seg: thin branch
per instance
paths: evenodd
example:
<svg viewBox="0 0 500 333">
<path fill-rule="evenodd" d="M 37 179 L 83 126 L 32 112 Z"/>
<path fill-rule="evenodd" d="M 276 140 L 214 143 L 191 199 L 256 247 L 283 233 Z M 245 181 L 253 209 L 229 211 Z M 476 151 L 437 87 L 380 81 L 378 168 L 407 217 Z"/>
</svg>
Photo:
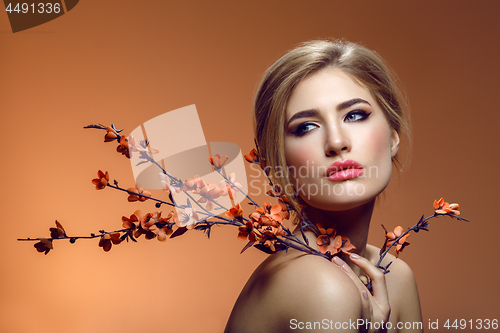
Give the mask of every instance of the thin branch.
<svg viewBox="0 0 500 333">
<path fill-rule="evenodd" d="M 232 185 L 230 186 L 235 188 L 240 192 L 255 205 L 255 206 L 260 207 L 258 204 L 245 193 L 234 184 L 233 182 L 220 172 L 220 168 L 215 168 L 215 169 L 225 180 L 231 184 Z"/>
</svg>

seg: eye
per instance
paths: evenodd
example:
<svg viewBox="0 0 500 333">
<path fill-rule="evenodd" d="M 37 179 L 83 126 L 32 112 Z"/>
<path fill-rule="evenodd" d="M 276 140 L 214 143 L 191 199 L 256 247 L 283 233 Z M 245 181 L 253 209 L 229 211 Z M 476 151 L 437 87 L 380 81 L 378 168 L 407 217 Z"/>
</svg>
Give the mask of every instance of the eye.
<svg viewBox="0 0 500 333">
<path fill-rule="evenodd" d="M 304 135 L 315 127 L 316 125 L 312 123 L 309 123 L 305 122 L 307 123 L 303 123 L 297 126 L 297 128 L 293 131 L 291 133 L 296 136 L 300 136 L 299 137 Z"/>
<path fill-rule="evenodd" d="M 366 119 L 372 114 L 363 110 L 355 110 L 350 112 L 344 117 L 344 121 L 349 122 L 355 122 L 362 121 Z"/>
</svg>

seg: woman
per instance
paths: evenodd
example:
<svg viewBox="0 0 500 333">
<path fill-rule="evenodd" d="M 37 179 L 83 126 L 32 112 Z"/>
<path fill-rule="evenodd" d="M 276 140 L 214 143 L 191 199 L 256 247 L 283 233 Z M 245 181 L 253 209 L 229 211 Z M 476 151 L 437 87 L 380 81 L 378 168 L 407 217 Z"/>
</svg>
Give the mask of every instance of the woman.
<svg viewBox="0 0 500 333">
<path fill-rule="evenodd" d="M 227 324 L 226 332 L 286 332 L 293 331 L 386 332 L 421 332 L 422 328 L 418 292 L 412 271 L 405 263 L 389 254 L 385 259 L 383 265 L 393 261 L 388 275 L 384 275 L 375 265 L 379 258 L 379 249 L 367 243 L 368 230 L 376 198 L 386 188 L 391 175 L 392 163 L 396 163 L 401 137 L 407 136 L 408 128 L 403 111 L 402 100 L 389 71 L 377 54 L 357 44 L 332 41 L 313 41 L 304 44 L 286 54 L 268 69 L 257 93 L 254 111 L 256 139 L 274 182 L 280 185 L 297 211 L 304 207 L 303 214 L 313 223 L 326 228 L 335 228 L 337 234 L 347 237 L 356 248 L 350 256 L 334 256 L 333 263 L 318 256 L 306 255 L 300 251 L 292 250 L 271 255 L 256 269 L 239 296 Z M 305 232 L 312 246 L 317 249 L 316 234 L 309 230 Z M 368 278 L 373 284 L 373 295 L 365 288 Z M 277 174 L 278 169 L 288 171 Z"/>
</svg>

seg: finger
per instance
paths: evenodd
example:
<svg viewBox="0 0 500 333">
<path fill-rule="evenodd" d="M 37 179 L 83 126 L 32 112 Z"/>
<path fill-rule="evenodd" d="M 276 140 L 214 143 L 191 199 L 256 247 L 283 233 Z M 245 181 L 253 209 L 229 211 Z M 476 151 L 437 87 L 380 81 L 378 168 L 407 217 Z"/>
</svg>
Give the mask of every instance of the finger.
<svg viewBox="0 0 500 333">
<path fill-rule="evenodd" d="M 362 318 L 369 320 L 371 320 L 372 312 L 372 308 L 370 298 L 374 297 L 368 292 L 366 287 L 359 278 L 350 268 L 344 261 L 337 256 L 335 256 L 332 261 L 344 271 L 353 281 L 360 292 L 361 299 L 362 305 Z"/>
<path fill-rule="evenodd" d="M 366 286 L 369 282 L 369 278 L 365 275 L 363 275 L 363 274 L 359 276 L 359 278 L 364 285 Z"/>
<path fill-rule="evenodd" d="M 369 299 L 369 297 L 371 297 L 370 293 L 366 290 L 361 291 L 362 311 L 362 318 L 367 319 L 371 321 L 372 317 L 372 308 L 371 303 Z"/>
<path fill-rule="evenodd" d="M 353 281 L 357 287 L 360 292 L 367 290 L 365 286 L 360 280 L 358 276 L 354 273 L 347 263 L 344 262 L 340 257 L 336 256 L 334 256 L 332 261 L 342 269 Z"/>
<path fill-rule="evenodd" d="M 373 291 L 373 295 L 376 301 L 381 305 L 387 305 L 389 304 L 387 288 L 385 278 L 385 276 L 381 270 L 377 268 L 368 260 L 356 254 L 351 254 L 350 257 L 351 261 L 363 270 L 370 278 L 372 282 Z"/>
<path fill-rule="evenodd" d="M 382 291 L 386 290 L 385 276 L 382 271 L 372 264 L 369 260 L 358 255 L 353 253 L 349 257 L 353 263 L 362 269 L 369 276 L 372 281 L 373 287 L 378 289 Z"/>
<path fill-rule="evenodd" d="M 370 281 L 367 275 L 362 274 L 358 276 L 359 280 L 366 286 Z M 343 263 L 344 264 L 346 263 L 338 257 L 334 257 L 334 258 L 333 262 L 338 265 L 336 266 L 342 267 Z M 350 273 L 348 272 L 347 272 L 348 274 Z M 338 259 L 335 259 L 336 258 Z"/>
</svg>

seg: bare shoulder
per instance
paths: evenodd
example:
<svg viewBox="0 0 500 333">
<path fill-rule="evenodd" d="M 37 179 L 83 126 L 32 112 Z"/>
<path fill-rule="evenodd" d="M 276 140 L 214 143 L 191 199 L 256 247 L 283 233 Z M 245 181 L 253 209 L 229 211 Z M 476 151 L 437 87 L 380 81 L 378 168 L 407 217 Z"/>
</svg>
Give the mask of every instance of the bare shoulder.
<svg viewBox="0 0 500 333">
<path fill-rule="evenodd" d="M 277 301 L 283 304 L 295 304 L 300 311 L 295 310 L 290 307 L 286 307 L 288 316 L 310 316 L 340 314 L 340 309 L 346 309 L 346 313 L 353 311 L 358 315 L 357 311 L 361 309 L 361 302 L 359 293 L 357 288 L 353 282 L 338 266 L 319 256 L 298 254 L 291 260 L 286 260 L 286 264 L 282 265 L 281 269 L 272 269 L 273 273 L 276 290 L 290 290 L 291 292 L 278 298 Z"/>
<path fill-rule="evenodd" d="M 412 270 L 407 263 L 391 254 L 387 254 L 382 263 L 383 266 L 392 263 L 389 267 L 390 272 L 386 276 L 386 280 L 391 308 L 391 317 L 400 322 L 417 322 L 422 320 L 417 284 Z M 374 246 L 367 245 L 367 251 L 372 258 L 378 258 L 378 254 L 380 249 Z M 373 261 L 375 265 L 376 260 Z"/>
<path fill-rule="evenodd" d="M 297 251 L 289 251 L 289 253 L 281 253 L 272 255 L 259 266 L 247 283 L 236 303 L 226 328 L 226 332 L 284 332 L 295 331 L 299 328 L 307 328 L 309 332 L 322 331 L 332 322 L 359 318 L 361 314 L 361 299 L 357 288 L 347 275 L 336 265 L 318 256 L 306 255 Z"/>
</svg>

